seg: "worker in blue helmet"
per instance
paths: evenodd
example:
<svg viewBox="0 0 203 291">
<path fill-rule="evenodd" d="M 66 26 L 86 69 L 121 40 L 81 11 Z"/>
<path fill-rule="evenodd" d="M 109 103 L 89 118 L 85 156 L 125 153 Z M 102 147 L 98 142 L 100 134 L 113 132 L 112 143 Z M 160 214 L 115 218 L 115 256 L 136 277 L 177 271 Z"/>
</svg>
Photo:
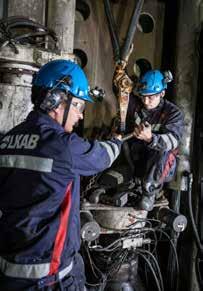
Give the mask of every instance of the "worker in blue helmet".
<svg viewBox="0 0 203 291">
<path fill-rule="evenodd" d="M 137 85 L 137 90 L 136 94 L 131 96 L 128 109 L 126 122 L 127 126 L 127 132 L 135 131 L 134 132 L 135 139 L 128 141 L 133 162 L 132 165 L 136 179 L 139 185 L 140 192 L 142 195 L 139 205 L 141 209 L 151 211 L 153 208 L 155 200 L 163 186 L 164 182 L 169 182 L 174 176 L 176 165 L 176 159 L 178 148 L 183 132 L 184 123 L 182 111 L 173 103 L 164 98 L 168 82 L 172 81 L 172 73 L 169 71 L 163 73 L 158 70 L 149 70 L 140 79 Z"/>
<path fill-rule="evenodd" d="M 79 254 L 80 242 L 80 175 L 89 176 L 102 171 L 110 166 L 119 154 L 121 145 L 121 141 L 118 136 L 109 140 L 101 142 L 97 140 L 90 142 L 81 138 L 73 131 L 74 127 L 83 116 L 86 101 L 92 102 L 89 92 L 89 87 L 87 79 L 82 69 L 72 61 L 64 60 L 55 60 L 44 65 L 39 71 L 33 81 L 32 94 L 33 110 L 23 122 L 8 132 L 0 141 L 0 227 L 1 231 L 0 246 L 0 282 L 1 290 L 15 291 L 20 290 L 85 290 L 85 280 L 83 260 Z"/>
</svg>

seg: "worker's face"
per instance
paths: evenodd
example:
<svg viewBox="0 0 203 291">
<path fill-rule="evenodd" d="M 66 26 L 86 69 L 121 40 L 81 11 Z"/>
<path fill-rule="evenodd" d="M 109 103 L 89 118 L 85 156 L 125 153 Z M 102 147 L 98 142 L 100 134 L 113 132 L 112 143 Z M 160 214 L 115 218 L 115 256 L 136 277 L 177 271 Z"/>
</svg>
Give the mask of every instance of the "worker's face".
<svg viewBox="0 0 203 291">
<path fill-rule="evenodd" d="M 69 111 L 67 120 L 64 128 L 66 132 L 72 132 L 74 126 L 78 123 L 80 119 L 83 119 L 83 114 L 85 107 L 85 101 L 74 97 L 72 99 Z"/>
<path fill-rule="evenodd" d="M 144 106 L 147 110 L 155 109 L 159 104 L 161 100 L 161 98 L 163 98 L 165 94 L 165 91 L 162 91 L 161 93 L 150 95 L 141 95 L 140 97 Z"/>
<path fill-rule="evenodd" d="M 83 112 L 85 108 L 85 101 L 77 98 L 73 97 L 71 102 L 69 110 L 68 115 L 64 128 L 65 131 L 69 133 L 73 131 L 73 127 L 78 123 L 80 119 L 83 119 Z M 50 111 L 50 116 L 60 124 L 62 125 L 63 121 L 63 118 L 66 106 L 67 106 L 65 102 L 62 102 L 58 107 L 51 112 Z"/>
</svg>

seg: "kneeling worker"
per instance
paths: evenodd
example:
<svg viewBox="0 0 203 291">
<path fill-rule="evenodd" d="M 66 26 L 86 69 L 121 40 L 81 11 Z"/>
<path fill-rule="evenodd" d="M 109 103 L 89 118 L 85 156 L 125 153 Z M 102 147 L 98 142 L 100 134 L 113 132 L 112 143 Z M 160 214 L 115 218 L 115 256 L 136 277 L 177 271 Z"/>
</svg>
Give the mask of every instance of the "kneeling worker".
<svg viewBox="0 0 203 291">
<path fill-rule="evenodd" d="M 181 139 L 183 132 L 184 123 L 183 119 L 183 115 L 179 108 L 173 103 L 165 99 L 164 100 L 165 91 L 167 88 L 167 82 L 172 81 L 172 76 L 170 72 L 164 75 L 158 70 L 150 70 L 141 77 L 137 91 L 138 92 L 138 96 L 131 95 L 127 115 L 127 132 L 134 131 L 134 136 L 137 138 L 129 140 L 130 152 L 133 160 L 135 171 L 135 176 L 140 178 L 142 189 L 142 197 L 140 203 L 140 208 L 149 211 L 153 209 L 153 207 L 157 193 L 161 190 L 164 182 L 168 182 L 173 178 L 176 166 L 176 161 L 177 149 Z"/>
</svg>

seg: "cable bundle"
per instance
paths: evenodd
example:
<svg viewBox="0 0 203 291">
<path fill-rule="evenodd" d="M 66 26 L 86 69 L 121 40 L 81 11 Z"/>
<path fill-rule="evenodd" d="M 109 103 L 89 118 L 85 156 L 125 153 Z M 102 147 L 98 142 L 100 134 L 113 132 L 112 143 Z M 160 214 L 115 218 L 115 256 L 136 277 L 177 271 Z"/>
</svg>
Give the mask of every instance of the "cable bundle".
<svg viewBox="0 0 203 291">
<path fill-rule="evenodd" d="M 175 245 L 168 232 L 169 229 L 163 228 L 161 221 L 154 219 L 137 219 L 140 220 L 131 225 L 128 230 L 123 230 L 115 235 L 105 235 L 98 241 L 89 244 L 85 243 L 84 248 L 85 254 L 89 263 L 90 268 L 95 284 L 90 284 L 88 285 L 97 287 L 99 291 L 105 290 L 107 283 L 111 281 L 124 263 L 128 263 L 135 257 L 138 262 L 138 271 L 147 290 L 153 290 L 164 291 L 164 284 L 167 288 L 167 290 L 176 291 L 178 287 L 177 282 L 178 282 L 179 266 L 177 253 Z M 163 243 L 168 242 L 167 248 L 169 255 L 167 253 L 167 258 L 168 265 L 163 261 L 162 254 L 158 256 L 160 243 Z M 129 239 L 133 240 L 142 239 L 142 245 L 137 247 L 124 248 L 124 241 Z M 137 222 L 145 222 L 145 227 L 136 227 Z M 163 270 L 163 264 L 167 266 L 166 270 Z M 164 280 L 162 275 L 164 272 Z M 169 285 L 172 287 L 169 289 Z M 168 285 L 169 281 L 171 284 Z"/>
<path fill-rule="evenodd" d="M 54 45 L 54 49 L 57 49 L 57 37 L 54 31 L 48 28 L 43 25 L 33 21 L 27 18 L 19 16 L 10 16 L 12 17 L 5 18 L 0 21 L 0 49 L 8 45 L 8 46 L 12 48 L 16 54 L 19 53 L 18 49 L 16 45 L 19 44 L 23 45 L 28 44 L 34 45 L 38 47 L 44 47 L 50 39 L 53 45 Z"/>
</svg>

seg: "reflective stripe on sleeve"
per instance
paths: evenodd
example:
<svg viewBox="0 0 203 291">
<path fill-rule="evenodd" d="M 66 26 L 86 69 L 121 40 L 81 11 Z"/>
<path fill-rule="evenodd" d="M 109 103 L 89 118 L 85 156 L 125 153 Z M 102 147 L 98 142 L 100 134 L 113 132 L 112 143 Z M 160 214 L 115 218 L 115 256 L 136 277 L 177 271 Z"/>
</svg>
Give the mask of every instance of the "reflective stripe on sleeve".
<svg viewBox="0 0 203 291">
<path fill-rule="evenodd" d="M 120 153 L 118 145 L 116 143 L 109 141 L 105 141 L 107 142 L 99 142 L 99 144 L 105 148 L 107 152 L 110 159 L 110 163 L 109 166 L 113 165 L 112 164 L 119 154 Z"/>
<path fill-rule="evenodd" d="M 44 277 L 48 275 L 50 267 L 50 263 L 36 264 L 25 264 L 27 265 L 21 264 L 17 264 L 6 261 L 4 258 L 0 257 L 0 268 L 1 272 L 7 276 L 19 278 L 29 278 L 36 279 Z"/>
<path fill-rule="evenodd" d="M 173 145 L 172 149 L 176 149 L 178 146 L 178 141 L 174 136 L 173 134 L 169 133 L 168 135 Z"/>
<path fill-rule="evenodd" d="M 9 168 L 13 168 L 24 169 L 42 172 L 51 172 L 52 170 L 53 163 L 53 159 L 47 158 L 38 157 L 22 155 L 4 155 L 0 156 L 0 168 L 4 168 L 2 167 Z"/>
<path fill-rule="evenodd" d="M 162 138 L 166 145 L 166 150 L 169 150 L 167 151 L 177 148 L 178 144 L 178 142 L 176 138 L 170 133 L 168 134 L 163 134 L 159 136 Z"/>
<path fill-rule="evenodd" d="M 17 264 L 9 262 L 3 258 L 1 256 L 0 259 L 0 271 L 5 275 L 11 277 L 27 279 L 40 279 L 44 277 L 48 276 L 50 268 L 50 263 L 34 264 Z M 71 261 L 71 263 L 59 272 L 58 275 L 59 279 L 62 279 L 72 270 L 73 266 L 73 261 Z"/>
</svg>

